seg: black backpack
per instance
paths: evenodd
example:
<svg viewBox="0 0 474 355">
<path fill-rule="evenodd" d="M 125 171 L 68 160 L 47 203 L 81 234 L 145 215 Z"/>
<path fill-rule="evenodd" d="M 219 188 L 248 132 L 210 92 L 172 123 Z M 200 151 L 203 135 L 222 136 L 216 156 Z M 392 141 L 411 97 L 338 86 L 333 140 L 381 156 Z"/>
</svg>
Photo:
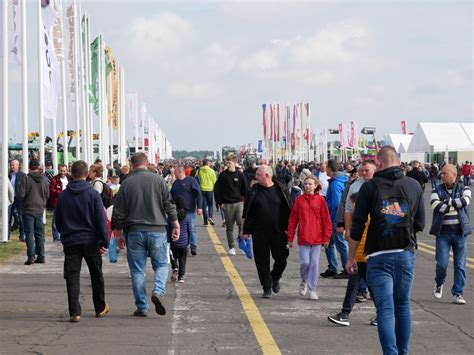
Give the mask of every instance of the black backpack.
<svg viewBox="0 0 474 355">
<path fill-rule="evenodd" d="M 103 204 L 106 209 L 112 205 L 113 203 L 113 193 L 109 185 L 105 184 L 104 182 L 100 180 L 96 180 L 93 185 L 97 182 L 103 183 L 102 184 L 103 188 L 101 193 L 100 194 Z"/>
<path fill-rule="evenodd" d="M 377 197 L 371 217 L 371 224 L 374 228 L 377 251 L 396 249 L 404 249 L 410 245 L 413 233 L 412 229 L 413 223 L 413 218 L 407 195 L 403 186 L 406 177 L 395 180 L 389 180 L 376 177 L 370 180 L 376 187 L 377 191 Z"/>
</svg>

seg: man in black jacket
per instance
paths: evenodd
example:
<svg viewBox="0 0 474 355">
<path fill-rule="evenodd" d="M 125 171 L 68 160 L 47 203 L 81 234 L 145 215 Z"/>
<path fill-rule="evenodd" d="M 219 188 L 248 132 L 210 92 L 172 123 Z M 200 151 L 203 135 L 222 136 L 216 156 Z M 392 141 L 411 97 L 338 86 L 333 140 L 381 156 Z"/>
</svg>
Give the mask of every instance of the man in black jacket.
<svg viewBox="0 0 474 355">
<path fill-rule="evenodd" d="M 428 177 L 424 172 L 422 167 L 421 166 L 419 161 L 415 160 L 411 163 L 413 169 L 408 172 L 407 172 L 406 176 L 410 177 L 416 180 L 420 185 L 423 191 L 424 191 L 425 185 L 428 181 Z"/>
<path fill-rule="evenodd" d="M 44 236 L 44 229 L 43 216 L 49 196 L 49 184 L 46 178 L 39 170 L 39 161 L 33 158 L 29 163 L 29 168 L 30 172 L 26 177 L 22 179 L 17 187 L 17 196 L 23 207 L 23 217 L 25 230 L 27 249 L 27 254 L 28 258 L 24 265 L 30 265 L 34 263 L 45 263 Z M 35 261 L 35 254 L 37 257 Z"/>
<path fill-rule="evenodd" d="M 364 183 L 359 191 L 353 216 L 349 244 L 349 253 L 346 265 L 346 270 L 353 274 L 357 273 L 357 264 L 355 260 L 355 252 L 360 241 L 369 215 L 370 221 L 365 248 L 365 252 L 367 256 L 367 283 L 373 291 L 377 311 L 378 333 L 384 354 L 407 354 L 411 327 L 410 296 L 414 275 L 416 237 L 415 233 L 423 230 L 425 222 L 423 194 L 420 186 L 415 180 L 405 177 L 395 150 L 392 146 L 383 146 L 377 156 L 379 167 L 372 180 Z"/>
<path fill-rule="evenodd" d="M 243 201 L 247 193 L 248 187 L 244 174 L 236 170 L 237 158 L 235 154 L 229 154 L 226 160 L 227 169 L 221 172 L 214 187 L 214 195 L 216 201 L 224 211 L 226 228 L 226 234 L 229 248 L 228 255 L 236 256 L 235 245 L 234 224 L 236 223 L 240 233 L 242 229 Z"/>
<path fill-rule="evenodd" d="M 280 279 L 287 265 L 287 259 L 289 255 L 287 233 L 289 215 L 291 211 L 287 189 L 282 187 L 276 180 L 273 180 L 273 172 L 271 167 L 265 165 L 258 167 L 256 175 L 257 183 L 250 190 L 245 201 L 243 228 L 241 232 L 241 238 L 245 239 L 252 233 L 253 249 L 255 261 L 260 282 L 263 288 L 263 298 L 270 298 L 273 292 L 278 293 L 280 289 Z M 274 260 L 273 269 L 274 270 L 270 271 L 270 251 Z"/>
<path fill-rule="evenodd" d="M 74 180 L 69 183 L 64 191 L 60 194 L 56 210 L 56 225 L 60 233 L 61 241 L 64 247 L 65 260 L 64 265 L 64 277 L 66 281 L 70 318 L 70 322 L 79 322 L 81 314 L 81 307 L 79 302 L 80 286 L 80 272 L 83 257 L 87 263 L 91 279 L 93 300 L 96 316 L 103 317 L 109 312 L 109 306 L 105 303 L 104 280 L 102 270 L 102 255 L 107 252 L 109 241 L 104 207 L 100 195 L 86 180 L 88 173 L 88 167 L 86 162 L 79 160 L 74 163 L 71 168 L 71 173 Z"/>
</svg>

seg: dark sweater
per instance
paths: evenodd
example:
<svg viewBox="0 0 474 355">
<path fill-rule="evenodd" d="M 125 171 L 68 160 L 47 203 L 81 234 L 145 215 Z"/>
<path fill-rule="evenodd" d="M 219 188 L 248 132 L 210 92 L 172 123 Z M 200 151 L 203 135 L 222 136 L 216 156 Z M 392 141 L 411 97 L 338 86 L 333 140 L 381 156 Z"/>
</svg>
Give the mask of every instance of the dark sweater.
<svg viewBox="0 0 474 355">
<path fill-rule="evenodd" d="M 82 180 L 76 180 L 69 183 L 65 190 L 60 194 L 56 210 L 56 218 L 55 222 L 61 237 L 61 241 L 65 247 L 76 245 L 97 245 L 108 248 L 109 240 L 106 218 L 103 204 L 99 193 L 93 189 L 89 182 Z"/>
<path fill-rule="evenodd" d="M 219 176 L 214 187 L 215 200 L 219 204 L 234 203 L 241 202 L 246 195 L 248 190 L 247 182 L 243 174 L 237 171 L 231 172 L 225 169 Z"/>
<path fill-rule="evenodd" d="M 49 191 L 49 184 L 44 175 L 38 172 L 32 172 L 22 179 L 17 186 L 16 192 L 18 199 L 22 201 L 23 213 L 30 214 L 39 214 L 44 212 L 50 192 Z"/>
<path fill-rule="evenodd" d="M 355 209 L 352 218 L 352 224 L 350 238 L 359 242 L 361 240 L 369 214 L 371 218 L 371 222 L 369 226 L 365 247 L 366 255 L 379 251 L 376 245 L 377 233 L 376 217 L 377 213 L 374 209 L 377 196 L 377 187 L 373 182 L 367 181 L 361 187 L 358 193 Z M 410 178 L 406 178 L 403 186 L 407 194 L 408 202 L 413 220 L 411 241 L 410 245 L 407 249 L 413 250 L 416 244 L 416 233 L 423 230 L 425 223 L 425 213 L 424 208 L 423 193 L 418 182 Z M 400 179 L 404 177 L 403 170 L 398 167 L 391 167 L 377 172 L 373 176 L 391 180 Z"/>
<path fill-rule="evenodd" d="M 184 208 L 187 213 L 194 213 L 197 205 L 200 209 L 202 205 L 202 197 L 200 187 L 198 182 L 195 178 L 191 177 L 186 177 L 182 180 L 176 180 L 173 184 L 171 191 L 172 198 L 175 200 L 177 196 L 182 196 L 184 199 Z"/>
<path fill-rule="evenodd" d="M 180 226 L 180 233 L 179 238 L 176 242 L 171 240 L 171 235 L 173 228 L 173 224 L 169 223 L 167 228 L 168 230 L 168 239 L 170 243 L 170 247 L 173 248 L 185 248 L 189 245 L 190 241 L 191 229 L 191 224 L 188 219 L 183 219 L 183 220 L 179 222 Z"/>
</svg>

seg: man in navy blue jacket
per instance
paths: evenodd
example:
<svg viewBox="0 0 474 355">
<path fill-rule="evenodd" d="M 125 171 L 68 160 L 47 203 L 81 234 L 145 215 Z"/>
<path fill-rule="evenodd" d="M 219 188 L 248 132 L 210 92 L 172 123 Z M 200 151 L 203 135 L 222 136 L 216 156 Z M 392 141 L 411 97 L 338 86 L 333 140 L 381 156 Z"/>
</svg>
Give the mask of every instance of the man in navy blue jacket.
<svg viewBox="0 0 474 355">
<path fill-rule="evenodd" d="M 97 317 L 103 317 L 109 312 L 109 305 L 105 303 L 104 280 L 102 270 L 102 257 L 107 251 L 109 243 L 108 232 L 104 207 L 100 195 L 86 179 L 88 175 L 88 167 L 86 162 L 80 160 L 75 162 L 70 169 L 73 180 L 61 194 L 56 209 L 56 225 L 60 233 L 61 241 L 64 247 L 65 258 L 64 267 L 64 276 L 67 288 L 70 318 L 70 322 L 79 322 L 81 313 L 81 307 L 79 302 L 80 284 L 80 275 L 82 260 L 84 258 L 88 266 L 91 278 L 94 308 Z"/>
</svg>

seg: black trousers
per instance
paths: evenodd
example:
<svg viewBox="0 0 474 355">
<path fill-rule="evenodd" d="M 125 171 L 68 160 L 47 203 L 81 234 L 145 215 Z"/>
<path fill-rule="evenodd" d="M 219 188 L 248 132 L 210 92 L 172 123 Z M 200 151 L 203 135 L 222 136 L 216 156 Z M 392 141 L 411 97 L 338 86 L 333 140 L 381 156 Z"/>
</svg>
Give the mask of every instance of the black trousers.
<svg viewBox="0 0 474 355">
<path fill-rule="evenodd" d="M 252 235 L 253 252 L 256 266 L 260 282 L 264 289 L 270 289 L 272 285 L 272 281 L 280 279 L 287 265 L 287 259 L 289 255 L 289 251 L 287 245 L 287 237 L 284 232 L 260 231 L 255 231 Z M 273 268 L 270 272 L 270 253 L 274 261 Z"/>
<path fill-rule="evenodd" d="M 105 307 L 105 301 L 104 280 L 102 270 L 102 258 L 99 253 L 99 247 L 96 245 L 78 245 L 76 246 L 64 247 L 65 258 L 64 265 L 64 278 L 66 281 L 69 309 L 70 316 L 74 316 L 81 315 L 81 307 L 79 302 L 80 288 L 80 275 L 83 257 L 87 264 L 91 278 L 93 302 L 96 314 L 102 312 Z"/>
<path fill-rule="evenodd" d="M 181 277 L 185 275 L 187 256 L 187 248 L 171 248 L 171 249 L 173 256 L 171 263 L 173 270 L 178 268 L 178 277 Z"/>
<path fill-rule="evenodd" d="M 345 312 L 349 314 L 352 310 L 354 305 L 357 294 L 360 281 L 362 279 L 366 281 L 367 263 L 363 262 L 357 262 L 358 272 L 357 274 L 349 274 L 348 284 L 347 285 L 345 297 L 343 303 L 342 312 Z M 374 299 L 371 289 L 369 287 L 369 292 L 373 301 Z"/>
</svg>

